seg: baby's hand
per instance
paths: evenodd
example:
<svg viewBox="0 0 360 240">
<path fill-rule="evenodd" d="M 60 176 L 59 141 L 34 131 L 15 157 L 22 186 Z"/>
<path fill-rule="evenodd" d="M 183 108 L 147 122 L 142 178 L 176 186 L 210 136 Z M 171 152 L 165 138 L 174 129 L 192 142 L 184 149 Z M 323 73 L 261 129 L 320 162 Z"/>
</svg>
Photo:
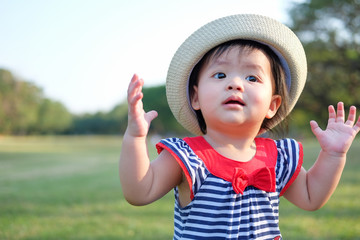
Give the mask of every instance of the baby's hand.
<svg viewBox="0 0 360 240">
<path fill-rule="evenodd" d="M 314 120 L 310 122 L 311 128 L 314 134 L 318 140 L 323 151 L 324 151 L 336 156 L 342 156 L 347 153 L 356 135 L 360 129 L 360 115 L 359 117 L 355 125 L 354 125 L 356 117 L 356 108 L 353 106 L 350 107 L 349 115 L 347 120 L 345 123 L 345 117 L 344 106 L 342 102 L 337 103 L 337 114 L 333 106 L 329 106 L 329 118 L 327 128 L 323 131 Z"/>
<path fill-rule="evenodd" d="M 140 79 L 135 73 L 129 85 L 128 90 L 127 96 L 128 106 L 128 126 L 126 132 L 134 137 L 144 137 L 147 135 L 150 125 L 151 121 L 158 116 L 157 111 L 150 111 L 146 113 L 143 108 L 142 98 L 143 98 L 142 88 L 144 84 L 143 79 Z"/>
</svg>

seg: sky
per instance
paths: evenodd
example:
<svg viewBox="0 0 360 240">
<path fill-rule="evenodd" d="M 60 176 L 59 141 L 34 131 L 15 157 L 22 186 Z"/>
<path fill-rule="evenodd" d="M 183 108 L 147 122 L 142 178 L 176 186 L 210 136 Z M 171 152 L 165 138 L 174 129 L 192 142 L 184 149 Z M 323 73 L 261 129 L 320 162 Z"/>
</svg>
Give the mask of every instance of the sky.
<svg viewBox="0 0 360 240">
<path fill-rule="evenodd" d="M 253 13 L 265 15 L 276 19 L 286 24 L 288 20 L 287 11 L 292 1 L 286 0 L 170 0 L 105 0 L 101 1 L 89 0 L 0 0 L 0 68 L 8 70 L 18 79 L 31 82 L 42 89 L 46 97 L 64 104 L 69 111 L 75 114 L 92 113 L 111 110 L 114 106 L 126 100 L 127 86 L 134 72 L 144 79 L 146 86 L 165 84 L 167 70 L 172 57 L 176 50 L 189 35 L 203 25 L 217 18 L 229 15 L 243 13 Z"/>
</svg>

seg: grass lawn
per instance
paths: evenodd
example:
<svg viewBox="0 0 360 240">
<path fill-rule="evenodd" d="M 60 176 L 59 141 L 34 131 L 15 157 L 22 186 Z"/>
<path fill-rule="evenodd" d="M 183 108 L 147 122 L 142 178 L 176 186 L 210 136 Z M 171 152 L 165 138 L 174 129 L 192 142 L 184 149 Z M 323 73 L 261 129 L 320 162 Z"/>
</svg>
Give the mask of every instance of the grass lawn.
<svg viewBox="0 0 360 240">
<path fill-rule="evenodd" d="M 72 239 L 76 240 L 87 239 L 107 240 L 118 239 L 171 239 L 173 230 L 173 197 L 171 192 L 160 200 L 148 206 L 142 207 L 134 207 L 128 204 L 122 197 L 118 175 L 118 159 L 120 151 L 121 137 L 82 136 L 84 137 L 0 137 L 0 239 L 7 239 L 11 240 L 20 239 L 32 240 L 53 239 Z M 308 212 L 298 209 L 282 198 L 280 209 L 280 225 L 284 239 L 360 239 L 360 160 L 360 142 L 357 138 L 348 156 L 348 161 L 340 185 L 326 206 L 315 212 Z M 305 156 L 305 161 L 304 165 L 308 168 L 313 162 L 319 150 L 318 145 L 312 141 L 304 142 Z M 150 155 L 156 155 L 153 147 Z"/>
</svg>

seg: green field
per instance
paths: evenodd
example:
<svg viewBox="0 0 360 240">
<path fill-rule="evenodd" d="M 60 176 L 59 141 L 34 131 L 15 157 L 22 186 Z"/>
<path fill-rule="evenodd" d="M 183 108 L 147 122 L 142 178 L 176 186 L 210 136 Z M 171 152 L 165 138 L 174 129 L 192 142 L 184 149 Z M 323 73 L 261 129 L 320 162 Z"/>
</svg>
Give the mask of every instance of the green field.
<svg viewBox="0 0 360 240">
<path fill-rule="evenodd" d="M 171 192 L 156 203 L 143 207 L 134 207 L 128 204 L 122 197 L 118 175 L 118 159 L 121 148 L 121 137 L 113 137 L 85 136 L 83 137 L 0 137 L 0 239 L 7 239 L 11 240 L 20 239 L 32 240 L 53 239 L 72 239 L 76 240 L 87 239 L 107 240 L 118 239 L 172 239 L 173 197 Z M 280 209 L 280 225 L 284 239 L 360 239 L 360 160 L 360 142 L 357 138 L 348 156 L 348 161 L 340 185 L 331 199 L 326 206 L 315 212 L 308 212 L 298 209 L 282 198 Z M 319 149 L 318 145 L 312 141 L 304 142 L 305 156 L 305 166 L 309 167 L 313 162 Z M 150 151 L 152 156 L 156 155 L 153 146 Z"/>
</svg>

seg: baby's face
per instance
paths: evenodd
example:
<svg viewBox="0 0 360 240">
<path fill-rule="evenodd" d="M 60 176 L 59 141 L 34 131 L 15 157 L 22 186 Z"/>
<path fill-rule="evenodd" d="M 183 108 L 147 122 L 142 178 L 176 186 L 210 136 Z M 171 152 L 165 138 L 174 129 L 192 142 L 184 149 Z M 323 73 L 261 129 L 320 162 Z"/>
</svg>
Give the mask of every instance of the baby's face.
<svg viewBox="0 0 360 240">
<path fill-rule="evenodd" d="M 237 47 L 232 47 L 217 58 L 211 58 L 203 67 L 200 72 L 198 85 L 195 89 L 195 93 L 192 99 L 192 107 L 196 110 L 201 110 L 205 120 L 208 130 L 214 128 L 228 130 L 235 127 L 255 128 L 259 129 L 264 119 L 273 117 L 281 101 L 281 97 L 277 95 L 273 95 L 274 83 L 272 75 L 270 62 L 267 56 L 260 50 L 243 50 Z M 280 102 L 277 101 L 280 97 Z"/>
</svg>

